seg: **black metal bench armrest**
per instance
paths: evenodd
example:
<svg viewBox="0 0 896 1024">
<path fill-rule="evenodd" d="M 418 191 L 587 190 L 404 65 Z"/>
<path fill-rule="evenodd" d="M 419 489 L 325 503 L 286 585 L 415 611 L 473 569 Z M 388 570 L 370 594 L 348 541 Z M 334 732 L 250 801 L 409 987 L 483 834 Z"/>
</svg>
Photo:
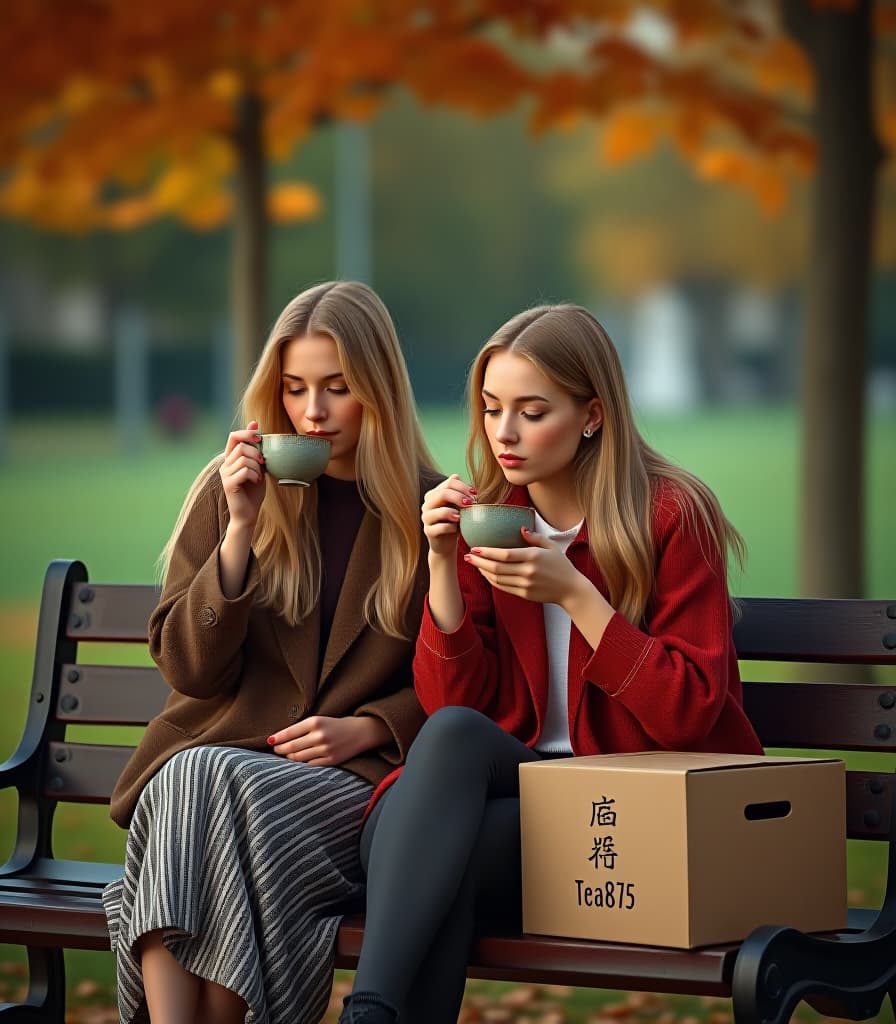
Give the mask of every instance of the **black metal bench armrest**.
<svg viewBox="0 0 896 1024">
<path fill-rule="evenodd" d="M 872 937 L 870 932 L 851 933 L 843 932 L 827 937 L 803 933 L 791 928 L 764 926 L 751 933 L 742 945 L 735 962 L 732 983 L 734 1017 L 738 1024 L 786 1024 L 800 1000 L 804 999 L 818 1011 L 829 1016 L 860 1020 L 876 1017 L 885 996 L 896 986 L 896 929 L 886 929 Z"/>
<path fill-rule="evenodd" d="M 887 993 L 896 993 L 896 786 L 892 786 L 888 872 L 885 897 L 881 910 L 875 914 L 861 910 L 850 913 L 851 930 L 825 935 L 810 935 L 788 927 L 764 926 L 753 931 L 742 944 L 735 961 L 732 982 L 732 999 L 735 1020 L 740 1024 L 783 1024 L 789 1020 L 797 1004 L 803 999 L 820 1012 L 830 1016 L 861 1020 L 876 1016 Z M 866 923 L 864 930 L 854 930 L 854 924 Z"/>
</svg>

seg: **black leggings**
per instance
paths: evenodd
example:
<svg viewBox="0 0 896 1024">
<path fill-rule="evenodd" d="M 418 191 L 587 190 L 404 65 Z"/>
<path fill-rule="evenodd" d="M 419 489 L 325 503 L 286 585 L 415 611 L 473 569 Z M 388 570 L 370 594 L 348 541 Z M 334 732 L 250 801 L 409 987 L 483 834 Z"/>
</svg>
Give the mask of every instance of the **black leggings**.
<svg viewBox="0 0 896 1024">
<path fill-rule="evenodd" d="M 456 1021 L 461 1005 L 470 949 L 476 921 L 489 916 L 519 928 L 521 897 L 518 765 L 541 757 L 485 716 L 467 707 L 446 707 L 429 717 L 410 750 L 404 772 L 374 809 L 361 835 L 361 858 L 368 877 L 365 935 L 353 990 L 375 992 L 400 1009 L 400 1024 L 449 1024 Z"/>
</svg>

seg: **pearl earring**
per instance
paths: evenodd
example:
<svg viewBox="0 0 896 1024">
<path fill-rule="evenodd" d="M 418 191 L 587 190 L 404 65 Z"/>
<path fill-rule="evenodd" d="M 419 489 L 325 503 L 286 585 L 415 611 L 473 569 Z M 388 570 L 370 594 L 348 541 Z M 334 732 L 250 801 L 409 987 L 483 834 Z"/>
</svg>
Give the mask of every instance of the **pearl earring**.
<svg viewBox="0 0 896 1024">
<path fill-rule="evenodd" d="M 583 436 L 586 438 L 591 438 L 594 432 L 592 428 L 588 427 L 583 432 Z"/>
</svg>

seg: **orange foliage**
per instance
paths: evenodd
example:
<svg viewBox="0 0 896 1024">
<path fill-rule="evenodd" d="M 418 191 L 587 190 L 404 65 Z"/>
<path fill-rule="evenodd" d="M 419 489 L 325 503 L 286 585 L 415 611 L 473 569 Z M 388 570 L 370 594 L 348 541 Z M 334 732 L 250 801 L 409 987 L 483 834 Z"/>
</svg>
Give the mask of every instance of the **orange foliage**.
<svg viewBox="0 0 896 1024">
<path fill-rule="evenodd" d="M 197 230 L 209 230 L 222 224 L 228 219 L 232 211 L 233 203 L 232 196 L 227 192 L 221 190 L 208 193 L 188 207 L 184 208 L 180 215 L 181 220 L 189 226 Z"/>
<path fill-rule="evenodd" d="M 667 112 L 654 108 L 635 107 L 637 108 L 623 108 L 610 114 L 602 140 L 602 156 L 610 166 L 615 166 L 649 152 L 669 126 L 669 118 Z"/>
<path fill-rule="evenodd" d="M 211 227 L 229 214 L 226 194 L 234 168 L 232 142 L 235 103 L 249 90 L 262 100 L 266 151 L 284 159 L 323 119 L 367 119 L 388 97 L 391 86 L 402 83 L 426 103 L 447 105 L 487 117 L 528 98 L 533 132 L 568 127 L 582 118 L 608 119 L 601 152 L 613 165 L 642 156 L 666 136 L 700 171 L 747 188 L 765 210 L 777 209 L 787 196 L 785 171 L 808 172 L 815 156 L 804 118 L 813 87 L 808 63 L 769 14 L 774 0 L 744 6 L 707 0 L 434 0 L 422 8 L 417 0 L 330 0 L 325 4 L 247 0 L 155 0 L 149 5 L 106 0 L 6 0 L 0 44 L 0 171 L 0 214 L 66 228 L 127 227 L 154 216 L 173 215 L 199 227 Z M 320 201 L 309 191 L 285 189 L 271 195 L 272 216 L 289 219 L 317 214 Z M 666 46 L 649 45 L 631 25 L 648 11 L 669 38 Z M 896 28 L 893 5 L 877 10 L 877 27 Z M 816 9 L 846 9 L 856 0 L 813 0 Z M 737 160 L 718 156 L 734 140 L 746 147 Z M 111 204 L 102 185 L 112 181 L 124 192 Z M 563 58 L 561 34 L 577 56 Z M 883 134 L 893 138 L 886 115 Z"/>
<path fill-rule="evenodd" d="M 483 116 L 505 110 L 530 89 L 536 89 L 536 79 L 492 44 L 474 37 L 444 41 L 425 51 L 416 53 L 405 64 L 404 81 L 424 102 L 449 104 Z"/>
<path fill-rule="evenodd" d="M 773 215 L 779 212 L 783 206 L 788 194 L 787 184 L 781 170 L 766 158 L 734 149 L 719 146 L 704 153 L 697 163 L 698 173 L 707 180 L 725 182 L 739 187 L 752 194 L 757 203 L 766 214 Z"/>
<path fill-rule="evenodd" d="M 678 42 L 688 45 L 725 32 L 731 25 L 731 12 L 726 10 L 715 0 L 661 0 L 654 5 L 676 26 Z"/>
<path fill-rule="evenodd" d="M 96 225 L 118 231 L 127 231 L 140 226 L 155 218 L 158 213 L 156 205 L 148 196 L 139 198 L 129 199 L 110 204 L 100 211 Z"/>
<path fill-rule="evenodd" d="M 699 155 L 710 127 L 711 119 L 707 111 L 695 103 L 678 110 L 676 116 L 673 116 L 671 129 L 672 137 L 678 149 L 686 160 L 694 161 Z"/>
<path fill-rule="evenodd" d="M 807 97 L 811 92 L 813 81 L 812 71 L 805 54 L 795 43 L 787 38 L 774 39 L 755 59 L 754 68 L 758 83 L 767 91 L 773 94 L 791 92 L 802 97 Z"/>
<path fill-rule="evenodd" d="M 290 182 L 280 184 L 271 189 L 268 196 L 268 210 L 274 220 L 281 223 L 308 219 L 319 214 L 322 204 L 318 191 L 304 183 Z"/>
<path fill-rule="evenodd" d="M 551 75 L 541 86 L 536 99 L 536 105 L 530 120 L 531 131 L 536 135 L 557 127 L 567 127 L 576 122 L 586 109 L 586 92 L 585 83 L 582 76 L 564 72 Z"/>
</svg>

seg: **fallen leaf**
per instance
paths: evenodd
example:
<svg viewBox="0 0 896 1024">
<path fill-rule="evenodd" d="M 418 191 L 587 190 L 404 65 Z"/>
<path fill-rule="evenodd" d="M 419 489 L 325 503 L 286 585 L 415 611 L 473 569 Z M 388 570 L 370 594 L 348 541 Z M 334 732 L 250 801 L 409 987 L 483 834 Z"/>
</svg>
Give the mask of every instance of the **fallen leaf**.
<svg viewBox="0 0 896 1024">
<path fill-rule="evenodd" d="M 500 996 L 499 1001 L 503 1006 L 518 1007 L 528 1005 L 535 1001 L 537 994 L 537 990 L 533 987 L 526 986 L 512 989 L 506 992 Z"/>
<path fill-rule="evenodd" d="M 80 999 L 89 999 L 98 995 L 101 991 L 101 987 L 96 981 L 89 979 L 84 979 L 77 984 L 73 990 L 73 994 Z"/>
<path fill-rule="evenodd" d="M 566 1014 L 559 1010 L 552 1010 L 536 1018 L 529 1018 L 530 1021 L 534 1021 L 537 1024 L 563 1024 L 567 1019 Z M 526 1018 L 519 1018 L 520 1022 Z"/>
<path fill-rule="evenodd" d="M 605 1018 L 616 1020 L 624 1019 L 633 1015 L 633 1009 L 626 998 L 624 1001 L 608 1004 L 602 1008 L 601 1013 Z"/>
<path fill-rule="evenodd" d="M 506 1007 L 495 1006 L 491 1006 L 483 1010 L 481 1017 L 483 1021 L 489 1022 L 489 1024 L 503 1024 L 503 1022 L 510 1022 L 513 1017 L 512 1010 Z"/>
</svg>

